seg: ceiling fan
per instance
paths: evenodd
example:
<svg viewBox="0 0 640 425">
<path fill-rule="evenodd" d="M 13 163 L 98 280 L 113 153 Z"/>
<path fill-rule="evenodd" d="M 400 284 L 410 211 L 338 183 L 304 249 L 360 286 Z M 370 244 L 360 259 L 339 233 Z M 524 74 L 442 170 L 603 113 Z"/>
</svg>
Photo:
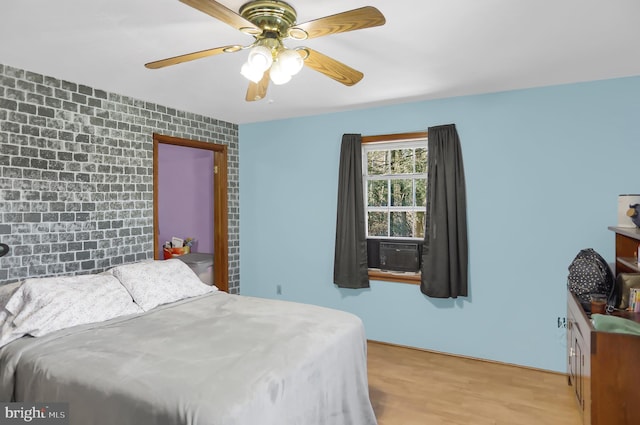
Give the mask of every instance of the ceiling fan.
<svg viewBox="0 0 640 425">
<path fill-rule="evenodd" d="M 231 53 L 250 48 L 248 60 L 241 69 L 241 74 L 250 80 L 246 96 L 246 101 L 256 101 L 265 97 L 270 80 L 275 84 L 285 84 L 305 65 L 347 86 L 355 85 L 363 78 L 364 74 L 340 62 L 307 47 L 286 48 L 283 42 L 284 39 L 303 40 L 339 33 L 379 26 L 385 24 L 385 18 L 378 9 L 368 6 L 309 21 L 304 23 L 296 23 L 297 15 L 295 9 L 286 2 L 277 0 L 253 0 L 241 6 L 238 13 L 213 0 L 179 0 L 184 3 L 213 17 L 255 38 L 254 42 L 248 46 L 236 45 L 223 46 L 164 59 L 144 64 L 147 68 L 156 69 L 223 53 Z"/>
</svg>

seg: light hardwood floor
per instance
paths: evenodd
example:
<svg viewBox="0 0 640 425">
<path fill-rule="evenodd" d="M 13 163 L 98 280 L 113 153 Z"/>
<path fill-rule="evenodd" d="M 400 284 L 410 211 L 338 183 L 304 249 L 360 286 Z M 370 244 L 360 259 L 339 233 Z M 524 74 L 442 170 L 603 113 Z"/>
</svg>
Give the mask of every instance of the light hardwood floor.
<svg viewBox="0 0 640 425">
<path fill-rule="evenodd" d="M 434 353 L 370 341 L 368 345 L 368 369 L 370 396 L 379 425 L 580 425 L 581 419 L 571 386 L 567 386 L 567 379 L 564 375 L 507 365 Z"/>
</svg>

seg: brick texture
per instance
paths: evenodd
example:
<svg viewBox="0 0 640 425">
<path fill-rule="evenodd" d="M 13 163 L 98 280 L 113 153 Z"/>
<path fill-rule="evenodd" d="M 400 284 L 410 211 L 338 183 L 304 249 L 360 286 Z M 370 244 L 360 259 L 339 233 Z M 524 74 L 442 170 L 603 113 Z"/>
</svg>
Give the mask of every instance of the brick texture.
<svg viewBox="0 0 640 425">
<path fill-rule="evenodd" d="M 229 287 L 230 293 L 239 293 L 239 258 L 238 125 L 70 82 L 0 64 L 0 241 L 12 247 L 10 253 L 0 259 L 0 284 L 31 277 L 98 272 L 116 265 L 153 258 L 153 133 L 228 145 Z"/>
</svg>

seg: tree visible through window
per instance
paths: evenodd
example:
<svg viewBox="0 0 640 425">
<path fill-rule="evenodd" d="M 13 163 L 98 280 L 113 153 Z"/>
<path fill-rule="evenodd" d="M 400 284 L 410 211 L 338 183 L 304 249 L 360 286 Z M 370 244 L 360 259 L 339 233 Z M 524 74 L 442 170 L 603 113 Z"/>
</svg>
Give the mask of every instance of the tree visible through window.
<svg viewBox="0 0 640 425">
<path fill-rule="evenodd" d="M 396 238 L 400 239 L 415 238 L 424 239 L 427 178 L 427 139 L 424 137 L 417 140 L 396 140 L 388 142 L 363 143 L 363 176 L 367 230 L 367 238 Z"/>
</svg>

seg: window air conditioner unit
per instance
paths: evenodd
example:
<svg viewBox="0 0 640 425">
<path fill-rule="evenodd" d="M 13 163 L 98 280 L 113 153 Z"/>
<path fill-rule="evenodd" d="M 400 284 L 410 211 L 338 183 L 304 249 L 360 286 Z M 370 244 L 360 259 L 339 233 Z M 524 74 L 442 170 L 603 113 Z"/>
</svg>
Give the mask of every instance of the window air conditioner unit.
<svg viewBox="0 0 640 425">
<path fill-rule="evenodd" d="M 418 243 L 391 242 L 380 242 L 380 268 L 384 271 L 393 271 L 418 272 L 420 268 L 420 261 Z"/>
</svg>

